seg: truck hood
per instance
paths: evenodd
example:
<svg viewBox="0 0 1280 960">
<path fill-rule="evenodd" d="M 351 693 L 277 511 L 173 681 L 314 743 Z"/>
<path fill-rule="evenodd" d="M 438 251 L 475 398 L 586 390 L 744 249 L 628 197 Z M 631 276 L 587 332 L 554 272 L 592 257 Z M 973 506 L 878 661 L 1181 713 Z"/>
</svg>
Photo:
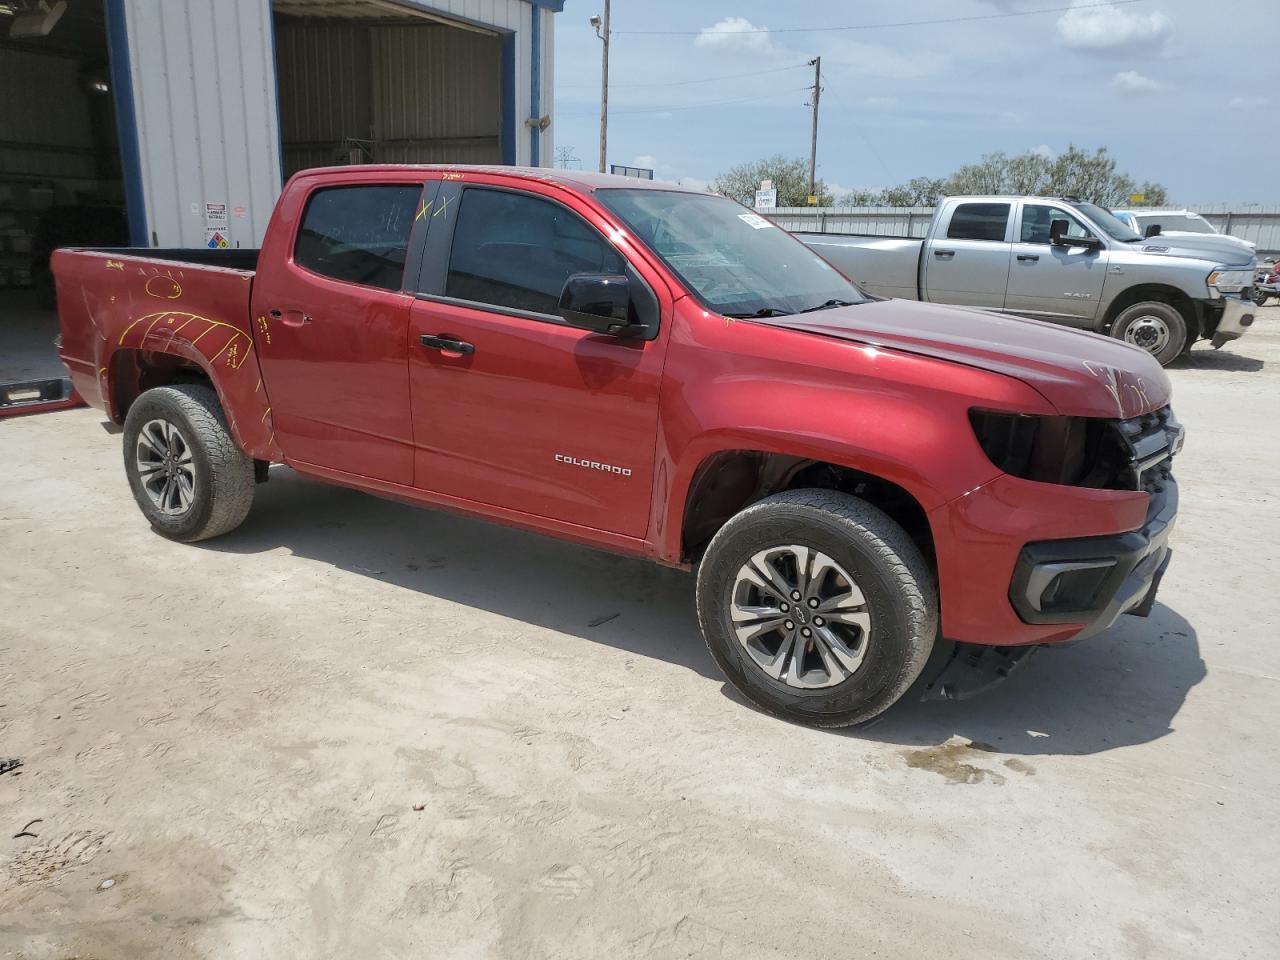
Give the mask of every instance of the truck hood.
<svg viewBox="0 0 1280 960">
<path fill-rule="evenodd" d="M 1186 257 L 1214 261 L 1215 265 L 1247 266 L 1255 261 L 1255 247 L 1246 241 L 1226 235 L 1198 234 L 1187 232 L 1170 232 L 1148 238 L 1140 243 L 1125 244 L 1122 248 L 1127 247 L 1152 255 Z"/>
<path fill-rule="evenodd" d="M 1108 337 L 974 308 L 945 306 L 902 300 L 887 300 L 763 320 L 769 324 L 969 366 L 1019 379 L 1043 395 L 1062 415 L 1127 419 L 1159 408 L 1170 402 L 1170 381 L 1156 360 L 1142 349 Z"/>
</svg>

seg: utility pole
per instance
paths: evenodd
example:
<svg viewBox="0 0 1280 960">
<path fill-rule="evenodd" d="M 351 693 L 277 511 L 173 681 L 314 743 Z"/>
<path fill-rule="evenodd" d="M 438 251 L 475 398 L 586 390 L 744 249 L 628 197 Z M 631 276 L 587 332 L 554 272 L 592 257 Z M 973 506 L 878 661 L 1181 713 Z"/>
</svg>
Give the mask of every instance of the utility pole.
<svg viewBox="0 0 1280 960">
<path fill-rule="evenodd" d="M 812 92 L 812 113 L 811 146 L 809 167 L 808 190 L 808 196 L 815 196 L 816 155 L 817 143 L 819 102 L 821 90 L 821 57 L 817 56 L 809 63 L 815 67 L 815 77 Z"/>
<path fill-rule="evenodd" d="M 608 108 L 609 54 L 610 34 L 610 0 L 604 0 L 603 22 L 599 16 L 593 16 L 590 21 L 598 36 L 603 41 L 599 146 L 599 172 L 606 172 Z"/>
</svg>

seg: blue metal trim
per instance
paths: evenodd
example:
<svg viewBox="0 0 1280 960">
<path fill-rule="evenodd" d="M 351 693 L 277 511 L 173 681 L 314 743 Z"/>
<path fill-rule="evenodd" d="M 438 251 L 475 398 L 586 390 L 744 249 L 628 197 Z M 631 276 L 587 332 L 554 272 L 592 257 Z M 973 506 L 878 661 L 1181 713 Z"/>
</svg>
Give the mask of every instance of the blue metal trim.
<svg viewBox="0 0 1280 960">
<path fill-rule="evenodd" d="M 276 33 L 274 13 L 268 10 L 272 66 L 271 80 L 273 84 L 276 112 L 276 125 L 278 162 L 282 191 L 286 180 L 285 173 L 285 159 L 283 149 L 283 139 L 280 106 L 278 54 L 276 42 Z"/>
<path fill-rule="evenodd" d="M 502 163 L 506 165 L 515 165 L 517 161 L 516 122 L 516 72 L 515 68 L 516 48 L 515 43 L 516 35 L 513 31 L 502 35 L 501 77 L 502 99 L 501 115 L 502 119 L 501 147 Z"/>
<path fill-rule="evenodd" d="M 105 0 L 104 9 L 113 100 L 131 246 L 150 247 L 142 177 L 141 156 L 129 58 L 129 41 L 123 0 Z"/>
<path fill-rule="evenodd" d="M 541 42 L 541 21 L 542 11 L 538 3 L 533 3 L 531 26 L 531 42 L 530 119 L 533 124 L 530 128 L 530 166 L 540 166 L 540 148 L 541 132 L 538 122 L 542 116 L 541 103 L 541 68 L 540 64 Z"/>
<path fill-rule="evenodd" d="M 564 0 L 528 0 L 535 9 L 540 7 L 548 9 L 554 12 L 563 12 Z"/>
</svg>

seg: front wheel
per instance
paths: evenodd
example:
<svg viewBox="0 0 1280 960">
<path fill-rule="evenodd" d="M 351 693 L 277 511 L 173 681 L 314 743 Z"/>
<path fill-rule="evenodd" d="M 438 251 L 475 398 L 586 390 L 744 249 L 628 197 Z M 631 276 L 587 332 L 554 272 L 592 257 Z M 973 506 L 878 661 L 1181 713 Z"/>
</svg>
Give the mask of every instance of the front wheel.
<svg viewBox="0 0 1280 960">
<path fill-rule="evenodd" d="M 1171 304 L 1161 301 L 1150 301 L 1135 304 L 1125 309 L 1116 317 L 1111 330 L 1112 336 L 1143 348 L 1153 355 L 1162 366 L 1166 366 L 1183 353 L 1189 342 L 1186 322 L 1181 313 Z"/>
<path fill-rule="evenodd" d="M 248 514 L 255 491 L 254 461 L 238 449 L 231 435 L 215 392 L 204 385 L 183 384 L 150 389 L 141 394 L 129 408 L 123 431 L 123 450 L 126 473 L 136 502 L 155 531 L 170 539 L 189 542 L 215 537 L 236 528 Z"/>
<path fill-rule="evenodd" d="M 731 518 L 712 540 L 697 572 L 697 603 L 700 626 L 711 653 L 735 689 L 769 714 L 820 727 L 837 727 L 861 723 L 880 715 L 898 700 L 922 671 L 937 633 L 938 614 L 933 575 L 914 541 L 881 510 L 852 496 L 831 490 L 805 489 L 784 492 L 762 500 Z"/>
</svg>

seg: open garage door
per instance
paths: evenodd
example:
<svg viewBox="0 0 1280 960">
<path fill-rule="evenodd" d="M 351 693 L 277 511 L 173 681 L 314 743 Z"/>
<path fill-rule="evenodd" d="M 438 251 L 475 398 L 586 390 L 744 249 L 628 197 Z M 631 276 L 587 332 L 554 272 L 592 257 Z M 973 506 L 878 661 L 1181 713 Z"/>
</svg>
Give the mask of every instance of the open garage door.
<svg viewBox="0 0 1280 960">
<path fill-rule="evenodd" d="M 63 372 L 52 343 L 57 331 L 49 256 L 55 247 L 69 245 L 127 245 L 129 238 L 106 25 L 103 0 L 76 0 L 72 4 L 34 0 L 0 0 L 0 382 L 60 376 Z"/>
<path fill-rule="evenodd" d="M 498 32 L 381 0 L 273 0 L 283 168 L 286 176 L 308 167 L 354 163 L 501 163 L 504 159 L 503 126 L 504 37 Z"/>
</svg>

